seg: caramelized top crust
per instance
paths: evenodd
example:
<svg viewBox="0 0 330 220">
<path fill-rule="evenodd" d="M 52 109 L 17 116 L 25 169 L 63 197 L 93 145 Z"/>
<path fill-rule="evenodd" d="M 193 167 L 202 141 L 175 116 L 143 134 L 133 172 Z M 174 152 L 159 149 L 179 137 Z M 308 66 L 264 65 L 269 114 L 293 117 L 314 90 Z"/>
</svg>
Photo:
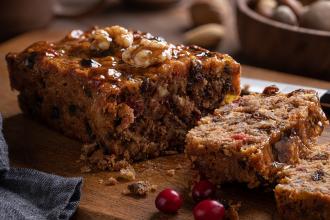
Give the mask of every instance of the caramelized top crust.
<svg viewBox="0 0 330 220">
<path fill-rule="evenodd" d="M 11 59 L 19 60 L 29 67 L 38 66 L 38 71 L 46 71 L 51 69 L 62 74 L 74 74 L 89 82 L 90 86 L 93 86 L 98 89 L 115 92 L 124 87 L 139 87 L 145 78 L 152 80 L 164 79 L 174 77 L 186 77 L 192 64 L 197 65 L 202 69 L 208 73 L 217 75 L 226 74 L 236 76 L 240 74 L 240 65 L 233 60 L 230 56 L 209 51 L 196 46 L 191 46 L 175 45 L 168 43 L 162 38 L 153 36 L 149 33 L 144 33 L 137 31 L 131 31 L 119 26 L 106 27 L 102 29 L 95 27 L 88 31 L 84 32 L 80 30 L 73 30 L 63 39 L 56 43 L 52 43 L 41 41 L 32 45 L 19 54 L 10 53 L 7 56 L 8 63 Z M 233 94 L 239 94 L 239 82 L 233 82 L 238 85 L 233 86 Z"/>
</svg>

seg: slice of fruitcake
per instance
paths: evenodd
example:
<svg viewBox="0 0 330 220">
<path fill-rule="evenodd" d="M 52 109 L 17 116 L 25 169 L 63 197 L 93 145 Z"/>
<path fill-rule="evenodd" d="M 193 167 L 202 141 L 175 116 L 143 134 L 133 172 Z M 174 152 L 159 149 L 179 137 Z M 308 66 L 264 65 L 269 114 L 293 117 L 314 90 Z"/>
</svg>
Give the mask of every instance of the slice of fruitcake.
<svg viewBox="0 0 330 220">
<path fill-rule="evenodd" d="M 94 28 L 88 31 L 74 30 L 63 39 L 54 43 L 44 41 L 35 43 L 20 53 L 10 53 L 6 56 L 12 88 L 19 91 L 18 98 L 22 111 L 44 122 L 68 136 L 77 138 L 84 142 L 96 142 L 102 147 L 102 151 L 97 160 L 103 160 L 103 153 L 110 165 L 115 160 L 125 159 L 129 161 L 141 160 L 158 156 L 169 150 L 182 151 L 186 132 L 192 128 L 201 117 L 211 112 L 223 102 L 239 96 L 240 90 L 240 65 L 227 55 L 209 51 L 196 46 L 174 45 L 159 37 L 137 31 L 131 31 L 119 26 L 114 26 L 103 28 Z M 107 167 L 107 163 L 102 163 L 102 167 Z"/>
<path fill-rule="evenodd" d="M 283 220 L 296 220 L 300 219 L 309 220 L 325 220 L 330 219 L 330 144 L 326 144 L 319 146 L 315 146 L 316 150 L 309 155 L 307 159 L 286 169 L 281 172 L 282 178 L 279 184 L 275 188 L 275 196 L 279 213 Z"/>
<path fill-rule="evenodd" d="M 325 115 L 320 106 L 319 100 L 315 91 L 309 90 L 297 90 L 287 94 L 278 93 L 277 87 L 272 86 L 266 88 L 262 94 L 254 94 L 244 96 L 230 104 L 223 106 L 216 110 L 213 115 L 202 118 L 198 126 L 189 131 L 186 138 L 186 153 L 191 160 L 194 168 L 198 170 L 201 175 L 209 179 L 215 183 L 232 182 L 240 182 L 247 183 L 252 188 L 263 184 L 267 185 L 276 183 L 276 173 L 288 164 L 294 164 L 299 162 L 300 158 L 305 158 L 313 147 L 314 139 L 319 136 L 323 130 L 324 125 L 328 123 Z"/>
</svg>

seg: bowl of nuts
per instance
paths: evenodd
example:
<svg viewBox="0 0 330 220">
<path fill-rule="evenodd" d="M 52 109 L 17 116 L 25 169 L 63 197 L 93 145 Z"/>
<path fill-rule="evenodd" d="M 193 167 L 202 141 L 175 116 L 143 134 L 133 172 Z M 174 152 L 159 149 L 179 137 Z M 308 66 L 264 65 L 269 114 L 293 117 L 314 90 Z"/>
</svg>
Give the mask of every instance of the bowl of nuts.
<svg viewBox="0 0 330 220">
<path fill-rule="evenodd" d="M 245 59 L 261 66 L 268 67 L 284 71 L 288 71 L 298 74 L 330 81 L 330 1 L 320 0 L 237 0 L 237 22 L 242 54 Z"/>
</svg>

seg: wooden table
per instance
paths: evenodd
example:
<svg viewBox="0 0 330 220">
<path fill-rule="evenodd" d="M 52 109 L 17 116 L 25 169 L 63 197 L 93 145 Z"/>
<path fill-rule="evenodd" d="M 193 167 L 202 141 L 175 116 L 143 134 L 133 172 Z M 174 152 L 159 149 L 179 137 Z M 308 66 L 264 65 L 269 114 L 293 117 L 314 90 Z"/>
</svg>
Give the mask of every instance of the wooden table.
<svg viewBox="0 0 330 220">
<path fill-rule="evenodd" d="M 81 202 L 78 211 L 75 216 L 76 219 L 192 219 L 192 204 L 187 187 L 187 181 L 191 176 L 188 163 L 183 155 L 178 155 L 160 158 L 147 162 L 136 164 L 135 167 L 138 172 L 138 179 L 148 180 L 153 184 L 159 185 L 157 192 L 166 187 L 171 187 L 183 193 L 185 197 L 185 204 L 178 214 L 171 216 L 160 214 L 154 206 L 155 193 L 149 194 L 146 198 L 138 199 L 122 195 L 121 192 L 126 188 L 128 183 L 123 183 L 113 186 L 105 186 L 99 183 L 102 179 L 117 175 L 114 173 L 104 172 L 80 174 L 80 165 L 75 162 L 79 159 L 81 143 L 66 137 L 46 127 L 23 116 L 17 105 L 16 92 L 10 90 L 8 75 L 4 58 L 6 53 L 10 51 L 20 51 L 32 42 L 39 40 L 55 40 L 61 38 L 64 33 L 52 30 L 44 30 L 25 34 L 0 45 L 0 111 L 4 117 L 4 128 L 5 136 L 10 147 L 10 157 L 12 166 L 28 167 L 65 176 L 84 176 L 84 182 Z M 242 207 L 240 211 L 240 217 L 244 220 L 258 220 L 277 219 L 276 210 L 272 193 L 266 193 L 259 190 L 248 190 L 241 186 L 227 186 L 223 192 L 222 197 L 242 201 Z M 249 66 L 243 66 L 243 76 L 265 79 L 277 82 L 286 82 L 323 88 L 330 88 L 330 83 L 281 73 Z M 163 174 L 165 170 L 177 168 L 179 163 L 183 168 L 176 170 L 176 175 L 172 177 Z"/>
</svg>

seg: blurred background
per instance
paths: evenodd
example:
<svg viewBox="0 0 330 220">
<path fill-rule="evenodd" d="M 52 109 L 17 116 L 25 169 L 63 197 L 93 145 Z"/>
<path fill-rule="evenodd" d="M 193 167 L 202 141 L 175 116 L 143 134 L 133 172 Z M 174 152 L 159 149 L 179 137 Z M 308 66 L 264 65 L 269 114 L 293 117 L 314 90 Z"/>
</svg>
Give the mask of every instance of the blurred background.
<svg viewBox="0 0 330 220">
<path fill-rule="evenodd" d="M 133 29 L 137 29 L 164 37 L 168 41 L 175 43 L 196 44 L 206 48 L 230 54 L 241 63 L 273 69 L 330 81 L 330 1 L 321 0 L 171 0 L 12 0 L 0 2 L 0 24 L 2 28 L 0 35 L 0 45 L 22 34 L 32 34 L 40 36 L 40 40 L 49 39 L 60 39 L 71 29 L 87 29 L 92 26 L 106 26 L 118 24 Z"/>
</svg>

